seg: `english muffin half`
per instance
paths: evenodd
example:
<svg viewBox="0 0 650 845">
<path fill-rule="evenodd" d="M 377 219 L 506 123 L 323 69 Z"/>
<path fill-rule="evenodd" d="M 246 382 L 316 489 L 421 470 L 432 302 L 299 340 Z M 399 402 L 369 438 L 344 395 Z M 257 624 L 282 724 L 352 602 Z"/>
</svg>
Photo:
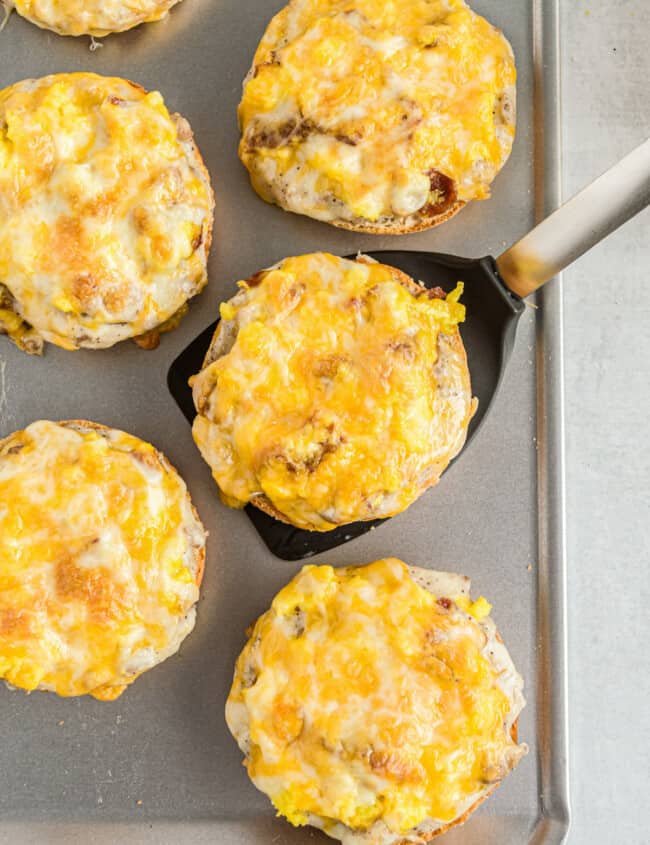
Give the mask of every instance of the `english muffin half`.
<svg viewBox="0 0 650 845">
<path fill-rule="evenodd" d="M 390 516 L 402 511 L 437 480 L 464 443 L 474 407 L 465 352 L 457 325 L 464 319 L 464 307 L 457 302 L 463 285 L 447 295 L 440 289 L 428 290 L 400 271 L 362 256 L 353 261 L 322 253 L 292 257 L 240 284 L 240 292 L 221 307 L 221 318 L 200 373 L 191 380 L 197 414 L 192 434 L 228 505 L 242 507 L 249 502 L 277 518 L 301 528 L 325 531 L 341 524 Z"/>
<path fill-rule="evenodd" d="M 314 825 L 347 845 L 404 845 L 424 842 L 465 820 L 514 768 L 528 749 L 517 743 L 517 720 L 524 705 L 523 682 L 498 634 L 485 598 L 471 602 L 467 577 L 413 568 L 394 558 L 356 567 L 307 566 L 275 597 L 269 610 L 258 619 L 236 664 L 233 684 L 226 706 L 226 721 L 245 757 L 245 765 L 253 784 L 270 798 L 278 813 L 295 825 Z"/>
<path fill-rule="evenodd" d="M 10 0 L 11 4 L 20 15 L 40 27 L 60 34 L 74 36 L 87 35 L 102 37 L 114 32 L 121 32 L 132 28 L 142 23 L 157 21 L 166 16 L 170 8 L 180 0 Z"/>
<path fill-rule="evenodd" d="M 155 347 L 159 333 L 177 324 L 189 301 L 207 282 L 207 260 L 211 237 L 214 204 L 209 178 L 186 120 L 177 114 L 170 115 L 159 92 L 148 92 L 130 81 L 87 73 L 72 73 L 22 81 L 0 92 L 0 328 L 28 352 L 41 352 L 44 339 L 67 349 L 108 347 L 127 338 L 137 338 L 141 346 Z"/>
<path fill-rule="evenodd" d="M 174 654 L 194 626 L 205 555 L 205 532 L 182 479 L 161 453 L 148 443 L 123 432 L 86 421 L 38 421 L 0 441 L 0 679 L 25 690 L 49 690 L 66 697 L 87 694 L 101 700 L 113 700 L 141 674 Z"/>
<path fill-rule="evenodd" d="M 360 232 L 392 234 L 420 231 L 448 220 L 469 201 L 488 197 L 491 183 L 508 158 L 514 138 L 515 112 L 515 66 L 512 50 L 504 35 L 460 0 L 393 0 L 293 0 L 270 21 L 246 78 L 239 113 L 241 129 L 240 156 L 259 196 L 288 210 Z"/>
</svg>

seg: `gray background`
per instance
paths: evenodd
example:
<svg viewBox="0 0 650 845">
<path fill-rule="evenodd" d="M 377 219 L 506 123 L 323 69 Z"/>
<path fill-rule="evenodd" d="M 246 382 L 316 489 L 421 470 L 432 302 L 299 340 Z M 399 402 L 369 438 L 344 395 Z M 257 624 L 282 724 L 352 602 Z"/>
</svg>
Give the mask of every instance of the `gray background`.
<svg viewBox="0 0 650 845">
<path fill-rule="evenodd" d="M 647 210 L 564 273 L 568 526 L 569 699 L 573 824 L 569 845 L 597 845 L 614 842 L 638 845 L 650 843 L 648 796 L 650 789 L 650 670 L 647 644 L 650 639 L 650 489 L 650 454 L 646 432 L 649 414 L 650 298 L 649 250 L 650 214 Z M 564 187 L 567 196 L 650 134 L 650 2 L 644 0 L 562 0 Z"/>
</svg>

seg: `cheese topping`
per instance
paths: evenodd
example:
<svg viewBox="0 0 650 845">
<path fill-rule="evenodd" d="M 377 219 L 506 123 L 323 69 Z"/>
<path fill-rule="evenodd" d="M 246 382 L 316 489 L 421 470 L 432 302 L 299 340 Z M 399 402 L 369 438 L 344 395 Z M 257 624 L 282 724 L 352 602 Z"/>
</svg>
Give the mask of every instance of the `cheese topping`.
<svg viewBox="0 0 650 845">
<path fill-rule="evenodd" d="M 404 562 L 387 558 L 363 567 L 306 566 L 274 599 L 270 610 L 259 618 L 237 663 L 226 711 L 227 723 L 246 755 L 246 766 L 253 783 L 270 797 L 278 812 L 295 825 L 316 824 L 336 836 L 342 824 L 352 831 L 386 830 L 385 842 L 402 842 L 401 835 L 421 825 L 431 830 L 455 819 L 513 768 L 527 749 L 514 743 L 510 730 L 523 705 L 522 682 L 508 658 L 497 657 L 496 631 L 485 599 L 472 603 L 467 595 L 435 595 L 414 583 Z"/>
<path fill-rule="evenodd" d="M 194 513 L 184 481 L 151 445 L 121 431 L 39 421 L 0 442 L 0 678 L 23 690 L 48 689 L 66 697 L 88 693 L 101 700 L 115 699 L 139 674 L 173 654 L 194 625 L 205 538 L 203 527 Z"/>
<path fill-rule="evenodd" d="M 99 37 L 115 32 L 119 32 L 129 29 L 142 23 L 160 20 L 178 0 L 13 0 L 14 5 L 19 14 L 41 27 L 53 30 L 60 34 L 76 36 L 88 34 Z"/>
<path fill-rule="evenodd" d="M 438 213 L 452 196 L 461 201 L 487 198 L 490 183 L 507 158 L 513 142 L 515 66 L 511 48 L 504 35 L 458 0 L 292 0 L 270 23 L 256 52 L 239 109 L 242 137 L 239 153 L 260 196 L 289 210 L 326 220 L 379 221 Z"/>
<path fill-rule="evenodd" d="M 165 322 L 206 284 L 206 243 L 211 223 L 212 193 L 198 164 L 188 124 L 178 116 L 171 117 L 159 92 L 149 92 L 125 80 L 80 73 L 56 75 L 22 82 L 0 92 L 0 291 L 4 285 L 13 299 L 13 309 L 45 339 L 71 350 L 83 346 L 102 347 L 143 333 Z"/>
<path fill-rule="evenodd" d="M 197 414 L 193 435 L 228 505 L 241 507 L 261 494 L 293 524 L 326 531 L 336 524 L 391 515 L 404 509 L 435 481 L 463 444 L 472 409 L 465 355 L 457 327 L 464 318 L 464 308 L 458 301 L 462 285 L 445 298 L 431 298 L 425 291 L 415 296 L 397 279 L 398 272 L 385 265 L 318 253 L 290 258 L 255 277 L 255 285 L 240 281 L 241 294 L 221 306 L 220 336 L 237 335 L 231 348 L 203 369 L 192 381 Z"/>
</svg>

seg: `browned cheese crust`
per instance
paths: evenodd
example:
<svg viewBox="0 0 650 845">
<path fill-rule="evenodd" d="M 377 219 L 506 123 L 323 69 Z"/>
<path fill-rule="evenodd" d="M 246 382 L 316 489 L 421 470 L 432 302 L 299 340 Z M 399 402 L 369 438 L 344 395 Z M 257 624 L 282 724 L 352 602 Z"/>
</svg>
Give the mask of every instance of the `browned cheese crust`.
<svg viewBox="0 0 650 845">
<path fill-rule="evenodd" d="M 471 385 L 466 353 L 460 333 L 453 335 L 440 335 L 438 344 L 439 361 L 444 361 L 449 354 L 462 358 L 464 365 L 463 390 L 467 396 L 471 396 Z M 415 296 L 426 294 L 432 298 L 444 298 L 445 292 L 439 288 L 428 289 L 397 268 L 387 265 L 382 265 L 390 271 L 394 279 L 402 285 Z M 204 359 L 203 368 L 228 353 L 234 339 L 226 336 L 217 328 Z M 265 495 L 257 495 L 251 499 L 250 503 L 268 515 L 286 524 L 292 524 L 289 519 L 277 509 Z M 438 468 L 421 488 L 419 496 L 438 482 L 447 464 Z M 250 287 L 259 284 L 261 272 L 253 274 L 246 282 Z M 355 260 L 361 263 L 376 263 L 360 254 Z M 470 419 L 474 414 L 478 403 L 474 399 Z M 464 437 L 459 449 L 464 445 Z M 371 521 L 373 515 L 366 518 Z"/>
<path fill-rule="evenodd" d="M 93 430 L 106 433 L 112 431 L 109 426 L 81 419 L 57 421 L 57 425 L 67 428 L 85 430 Z M 153 447 L 155 452 L 146 455 L 146 461 L 155 463 L 164 473 L 174 472 L 181 476 L 163 453 Z M 195 579 L 197 586 L 201 586 L 205 564 L 205 546 L 194 548 L 195 564 Z M 8 447 L 16 432 L 0 439 L 0 458 L 4 449 Z M 198 523 L 202 523 L 190 496 L 189 491 L 186 492 L 187 500 Z"/>
</svg>

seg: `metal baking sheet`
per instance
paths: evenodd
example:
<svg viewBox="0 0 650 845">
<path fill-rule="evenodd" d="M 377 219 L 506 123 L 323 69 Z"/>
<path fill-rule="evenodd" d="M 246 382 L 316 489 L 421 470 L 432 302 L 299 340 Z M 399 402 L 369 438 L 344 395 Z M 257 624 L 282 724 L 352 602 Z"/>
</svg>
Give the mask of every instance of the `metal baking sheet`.
<svg viewBox="0 0 650 845">
<path fill-rule="evenodd" d="M 557 0 L 474 0 L 473 6 L 507 32 L 518 60 L 518 133 L 512 157 L 494 185 L 493 200 L 474 204 L 440 229 L 397 239 L 363 237 L 279 211 L 257 199 L 237 158 L 236 105 L 258 38 L 284 0 L 184 0 L 165 21 L 106 39 L 100 50 L 89 51 L 89 39 L 67 39 L 39 30 L 14 15 L 0 37 L 0 85 L 57 71 L 86 70 L 121 75 L 162 91 L 169 106 L 189 118 L 214 182 L 217 204 L 209 286 L 180 326 L 151 353 L 126 342 L 110 350 L 68 352 L 49 346 L 42 360 L 28 357 L 0 337 L 0 437 L 38 418 L 86 418 L 130 431 L 155 443 L 182 472 L 210 534 L 207 564 L 196 629 L 176 656 L 141 678 L 113 703 L 0 690 L 0 843 L 201 843 L 302 845 L 330 841 L 310 829 L 294 829 L 274 815 L 265 797 L 252 788 L 224 722 L 223 706 L 245 629 L 299 566 L 272 557 L 244 514 L 220 505 L 209 473 L 191 439 L 190 429 L 164 383 L 170 363 L 216 315 L 218 302 L 232 293 L 235 281 L 290 254 L 324 249 L 346 255 L 358 249 L 400 247 L 477 256 L 501 251 L 559 200 Z M 472 576 L 474 589 L 494 602 L 496 619 L 527 684 L 528 705 L 520 721 L 521 737 L 530 745 L 530 754 L 490 800 L 464 826 L 445 835 L 446 844 L 562 843 L 568 828 L 563 500 L 561 288 L 555 281 L 524 314 L 503 388 L 481 433 L 438 486 L 401 515 L 355 541 L 313 559 L 334 564 L 364 563 L 390 553 L 417 565 L 457 570 Z"/>
</svg>

